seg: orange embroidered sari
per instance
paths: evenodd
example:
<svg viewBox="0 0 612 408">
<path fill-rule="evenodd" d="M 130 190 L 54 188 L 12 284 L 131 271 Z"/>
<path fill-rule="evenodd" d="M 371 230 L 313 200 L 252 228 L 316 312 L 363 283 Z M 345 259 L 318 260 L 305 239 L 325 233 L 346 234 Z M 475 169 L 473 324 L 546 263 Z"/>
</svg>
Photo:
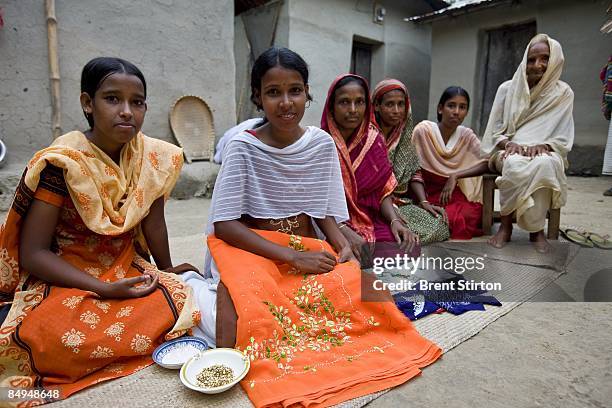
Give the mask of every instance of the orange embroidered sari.
<svg viewBox="0 0 612 408">
<path fill-rule="evenodd" d="M 155 347 L 163 341 L 183 335 L 199 320 L 199 312 L 192 298 L 191 289 L 172 274 L 159 271 L 137 253 L 136 248 L 147 246 L 134 244 L 140 234 L 138 226 L 154 199 L 168 195 L 176 180 L 183 159 L 179 148 L 140 134 L 122 150 L 120 166 L 116 164 L 78 132 L 72 132 L 57 139 L 52 146 L 37 153 L 30 162 L 17 189 L 13 203 L 0 232 L 0 305 L 10 310 L 0 329 L 0 387 L 41 387 L 48 390 L 59 390 L 59 400 L 96 383 L 130 374 L 153 363 L 150 356 Z M 141 275 L 144 271 L 159 275 L 159 289 L 146 297 L 134 299 L 100 299 L 92 292 L 50 285 L 30 275 L 19 264 L 19 236 L 22 220 L 34 199 L 62 208 L 50 250 L 82 271 L 107 282 Z M 28 401 L 31 406 L 47 402 L 53 399 Z"/>
<path fill-rule="evenodd" d="M 362 286 L 360 266 L 353 262 L 339 264 L 330 273 L 314 275 L 297 274 L 287 264 L 276 262 L 231 246 L 213 236 L 209 236 L 208 245 L 223 282 L 228 288 L 238 316 L 236 345 L 251 358 L 251 369 L 241 384 L 256 407 L 297 406 L 327 406 L 398 385 L 419 374 L 422 368 L 434 362 L 441 354 L 441 350 L 433 343 L 422 337 L 392 302 L 365 302 L 361 300 Z M 300 250 L 327 251 L 335 253 L 328 243 L 313 238 L 291 236 L 280 232 L 255 230 L 264 238 L 277 244 Z"/>
</svg>

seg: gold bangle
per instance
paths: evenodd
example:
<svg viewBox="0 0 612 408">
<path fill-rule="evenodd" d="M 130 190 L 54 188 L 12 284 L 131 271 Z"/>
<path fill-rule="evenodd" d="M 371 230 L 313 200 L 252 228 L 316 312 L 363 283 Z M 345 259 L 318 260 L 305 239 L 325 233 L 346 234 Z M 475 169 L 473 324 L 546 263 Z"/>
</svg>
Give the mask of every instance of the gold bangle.
<svg viewBox="0 0 612 408">
<path fill-rule="evenodd" d="M 345 223 L 340 223 L 338 227 L 339 229 L 343 228 L 347 226 Z"/>
<path fill-rule="evenodd" d="M 418 203 L 421 205 L 424 203 L 431 203 L 427 200 L 423 200 Z"/>
</svg>

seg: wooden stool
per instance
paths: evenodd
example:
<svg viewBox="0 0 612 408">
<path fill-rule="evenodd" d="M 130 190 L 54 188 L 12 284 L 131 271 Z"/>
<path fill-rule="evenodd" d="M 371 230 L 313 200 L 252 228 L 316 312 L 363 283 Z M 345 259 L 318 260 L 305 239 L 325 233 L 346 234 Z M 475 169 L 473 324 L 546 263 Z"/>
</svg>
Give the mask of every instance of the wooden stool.
<svg viewBox="0 0 612 408">
<path fill-rule="evenodd" d="M 494 190 L 497 189 L 495 179 L 500 175 L 496 174 L 488 173 L 483 175 L 483 202 L 482 223 L 483 233 L 486 235 L 491 235 L 492 224 L 496 221 L 500 221 L 501 217 L 499 211 L 494 211 Z M 553 240 L 558 240 L 559 235 L 560 215 L 560 209 L 550 209 L 547 213 L 548 223 L 547 234 L 547 238 Z M 513 222 L 516 221 L 514 212 L 513 214 Z"/>
</svg>

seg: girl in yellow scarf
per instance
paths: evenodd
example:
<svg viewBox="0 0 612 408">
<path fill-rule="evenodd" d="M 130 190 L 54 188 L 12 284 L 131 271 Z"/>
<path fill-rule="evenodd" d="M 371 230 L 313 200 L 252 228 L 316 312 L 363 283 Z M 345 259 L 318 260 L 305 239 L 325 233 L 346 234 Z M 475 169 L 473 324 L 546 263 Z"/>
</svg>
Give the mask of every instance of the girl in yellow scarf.
<svg viewBox="0 0 612 408">
<path fill-rule="evenodd" d="M 185 264 L 173 269 L 170 256 L 164 214 L 164 203 L 177 179 L 182 165 L 182 149 L 162 141 L 150 138 L 140 133 L 146 110 L 146 83 L 140 70 L 129 62 L 114 58 L 96 58 L 84 66 L 81 83 L 81 105 L 91 128 L 84 133 L 73 131 L 56 139 L 51 146 L 36 153 L 27 166 L 0 234 L 0 304 L 8 313 L 0 328 L 0 387 L 41 387 L 48 392 L 36 394 L 44 398 L 28 403 L 38 404 L 64 398 L 77 391 L 99 382 L 130 374 L 150 364 L 152 350 L 163 341 L 183 335 L 199 321 L 199 314 L 192 297 L 191 289 L 172 273 L 194 268 Z M 149 253 L 153 255 L 156 266 L 149 263 Z"/>
</svg>

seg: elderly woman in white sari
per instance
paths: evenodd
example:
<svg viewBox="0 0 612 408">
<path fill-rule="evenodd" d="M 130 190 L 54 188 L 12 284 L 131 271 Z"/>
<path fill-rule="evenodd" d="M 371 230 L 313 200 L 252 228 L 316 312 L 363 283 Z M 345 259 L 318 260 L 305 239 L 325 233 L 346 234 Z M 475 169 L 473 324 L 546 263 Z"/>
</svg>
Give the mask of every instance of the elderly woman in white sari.
<svg viewBox="0 0 612 408">
<path fill-rule="evenodd" d="M 571 149 L 574 137 L 573 108 L 573 92 L 569 86 L 560 80 L 564 61 L 562 49 L 558 42 L 544 34 L 539 34 L 530 41 L 521 63 L 512 79 L 499 86 L 481 146 L 482 153 L 490 157 L 489 168 L 502 174 L 495 180 L 500 191 L 501 225 L 498 231 L 488 242 L 495 247 L 502 248 L 512 237 L 512 215 L 515 211 L 519 227 L 530 232 L 530 239 L 538 252 L 546 252 L 550 249 L 543 232 L 547 210 L 561 208 L 566 203 L 567 189 L 565 170 L 568 166 L 567 155 Z"/>
</svg>

